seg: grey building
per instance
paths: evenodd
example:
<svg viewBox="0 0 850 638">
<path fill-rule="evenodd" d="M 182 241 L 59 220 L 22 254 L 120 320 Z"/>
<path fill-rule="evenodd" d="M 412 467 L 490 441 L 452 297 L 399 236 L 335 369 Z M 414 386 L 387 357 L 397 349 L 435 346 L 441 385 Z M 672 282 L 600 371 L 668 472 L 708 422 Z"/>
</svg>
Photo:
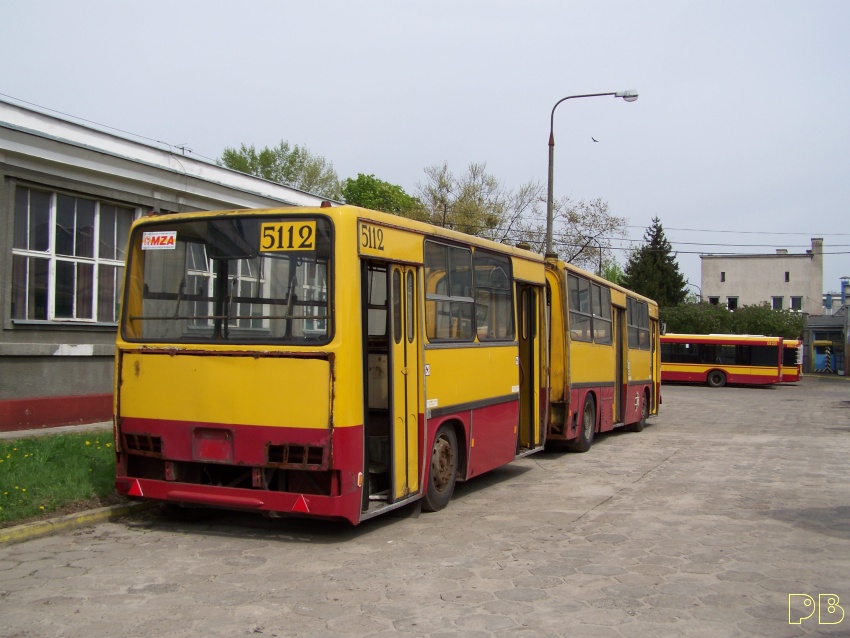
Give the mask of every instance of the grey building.
<svg viewBox="0 0 850 638">
<path fill-rule="evenodd" d="M 139 216 L 153 213 L 321 204 L 320 197 L 233 171 L 182 153 L 179 149 L 150 144 L 0 100 L 0 322 L 0 431 L 111 419 L 114 342 L 125 247 L 130 223 Z"/>
<path fill-rule="evenodd" d="M 790 253 L 784 249 L 778 249 L 775 254 L 720 255 L 706 254 L 701 255 L 701 291 L 702 299 L 714 304 L 724 305 L 733 310 L 741 306 L 768 303 L 775 309 L 785 309 L 812 314 L 822 314 L 823 272 L 823 239 L 814 237 L 811 241 L 812 247 L 804 253 Z"/>
</svg>

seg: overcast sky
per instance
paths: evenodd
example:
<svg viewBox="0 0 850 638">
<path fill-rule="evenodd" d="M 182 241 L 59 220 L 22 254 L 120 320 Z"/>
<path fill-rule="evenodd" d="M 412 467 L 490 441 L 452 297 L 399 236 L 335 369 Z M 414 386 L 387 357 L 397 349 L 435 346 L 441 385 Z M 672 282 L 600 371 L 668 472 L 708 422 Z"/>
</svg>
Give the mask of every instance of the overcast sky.
<svg viewBox="0 0 850 638">
<path fill-rule="evenodd" d="M 185 0 L 122 2 L 6 0 L 0 14 L 0 94 L 173 145 L 184 144 L 200 157 L 217 158 L 225 147 L 247 143 L 265 147 L 286 139 L 330 160 L 341 178 L 367 173 L 414 191 L 425 167 L 444 162 L 459 173 L 471 162 L 486 162 L 488 171 L 513 189 L 531 180 L 546 181 L 549 117 L 553 105 L 564 96 L 634 89 L 641 95 L 633 104 L 609 97 L 568 100 L 555 114 L 555 196 L 607 200 L 614 214 L 628 218 L 630 239 L 639 240 L 654 216 L 659 216 L 688 281 L 700 284 L 700 252 L 804 252 L 813 236 L 825 239 L 824 291 L 837 289 L 841 275 L 850 275 L 850 121 L 850 3 L 845 0 L 694 1 L 443 0 L 287 2 Z"/>
</svg>

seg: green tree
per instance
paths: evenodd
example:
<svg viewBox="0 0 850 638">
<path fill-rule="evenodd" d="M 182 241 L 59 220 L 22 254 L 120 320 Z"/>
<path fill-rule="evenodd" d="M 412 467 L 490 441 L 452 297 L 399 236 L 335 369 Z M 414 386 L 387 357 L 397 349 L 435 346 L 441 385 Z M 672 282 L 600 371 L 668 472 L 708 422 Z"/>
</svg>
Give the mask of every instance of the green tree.
<svg viewBox="0 0 850 638">
<path fill-rule="evenodd" d="M 696 304 L 688 303 L 660 308 L 660 320 L 666 324 L 667 333 L 709 334 L 713 333 L 728 334 L 754 334 L 787 338 L 800 338 L 805 324 L 802 315 L 786 310 L 773 310 L 768 303 L 744 306 L 730 312 L 726 307 L 703 302 Z"/>
<path fill-rule="evenodd" d="M 625 268 L 624 286 L 655 300 L 661 307 L 674 306 L 683 303 L 687 296 L 686 280 L 680 271 L 672 247 L 666 238 L 659 218 L 655 217 L 644 235 L 644 243 L 631 253 Z"/>
<path fill-rule="evenodd" d="M 613 258 L 611 259 L 604 259 L 602 263 L 601 276 L 605 279 L 615 284 L 622 285 L 622 282 L 625 275 L 623 270 L 619 263 Z"/>
<path fill-rule="evenodd" d="M 737 334 L 755 334 L 788 338 L 800 338 L 804 327 L 804 320 L 801 314 L 786 310 L 773 310 L 769 303 L 765 302 L 761 304 L 744 306 L 731 313 L 733 318 L 732 322 L 733 332 Z"/>
<path fill-rule="evenodd" d="M 672 333 L 699 334 L 722 333 L 733 333 L 732 314 L 726 307 L 704 302 L 700 303 L 686 303 L 673 306 L 662 307 L 659 311 L 661 322 L 665 324 L 667 332 Z"/>
<path fill-rule="evenodd" d="M 298 145 L 292 146 L 286 141 L 281 141 L 277 147 L 265 147 L 258 151 L 253 145 L 248 146 L 243 143 L 239 149 L 227 147 L 217 163 L 228 168 L 276 182 L 293 188 L 333 199 L 341 199 L 341 188 L 339 180 L 332 164 L 323 157 L 314 155 L 307 149 Z"/>
<path fill-rule="evenodd" d="M 348 178 L 344 180 L 341 193 L 343 200 L 347 203 L 375 210 L 387 212 L 414 219 L 424 219 L 424 210 L 418 199 L 408 194 L 399 186 L 381 180 L 372 175 L 358 174 L 356 179 Z"/>
</svg>

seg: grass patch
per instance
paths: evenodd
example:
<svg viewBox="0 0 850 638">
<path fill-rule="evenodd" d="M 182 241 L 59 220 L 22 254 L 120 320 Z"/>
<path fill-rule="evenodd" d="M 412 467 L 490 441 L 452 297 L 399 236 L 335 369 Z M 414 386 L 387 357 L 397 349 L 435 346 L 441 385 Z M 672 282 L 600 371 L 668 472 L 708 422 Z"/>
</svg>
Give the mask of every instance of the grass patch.
<svg viewBox="0 0 850 638">
<path fill-rule="evenodd" d="M 49 514 L 68 513 L 121 501 L 114 488 L 115 470 L 115 456 L 111 431 L 99 432 L 47 435 L 11 440 L 0 440 L 0 528 L 39 518 Z"/>
</svg>

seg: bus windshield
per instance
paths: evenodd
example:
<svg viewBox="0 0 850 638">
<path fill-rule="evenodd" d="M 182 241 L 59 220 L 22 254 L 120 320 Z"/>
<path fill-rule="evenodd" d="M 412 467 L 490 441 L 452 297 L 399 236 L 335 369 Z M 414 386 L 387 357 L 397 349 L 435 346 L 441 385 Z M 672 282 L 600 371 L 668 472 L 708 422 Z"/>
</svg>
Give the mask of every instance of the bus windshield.
<svg viewBox="0 0 850 638">
<path fill-rule="evenodd" d="M 328 307 L 332 245 L 331 223 L 325 218 L 230 216 L 217 218 L 164 221 L 137 226 L 132 237 L 122 318 L 122 335 L 129 341 L 162 342 L 211 342 L 305 344 L 327 343 L 331 336 Z"/>
</svg>

